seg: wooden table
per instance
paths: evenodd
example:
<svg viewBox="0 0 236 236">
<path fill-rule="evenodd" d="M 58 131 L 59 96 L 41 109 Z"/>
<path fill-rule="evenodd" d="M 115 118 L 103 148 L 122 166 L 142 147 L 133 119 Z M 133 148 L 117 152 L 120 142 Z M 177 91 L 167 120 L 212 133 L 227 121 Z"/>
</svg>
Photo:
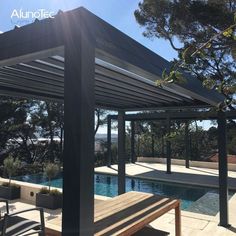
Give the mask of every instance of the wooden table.
<svg viewBox="0 0 236 236">
<path fill-rule="evenodd" d="M 135 233 L 157 218 L 164 214 L 172 209 L 175 209 L 175 228 L 176 236 L 181 236 L 181 226 L 180 201 L 175 199 L 166 198 L 156 195 L 146 193 L 138 192 L 128 192 L 112 199 L 107 201 L 101 202 L 95 205 L 95 233 L 94 235 L 98 236 L 102 235 L 103 236 L 119 235 L 126 236 L 131 235 Z"/>
</svg>

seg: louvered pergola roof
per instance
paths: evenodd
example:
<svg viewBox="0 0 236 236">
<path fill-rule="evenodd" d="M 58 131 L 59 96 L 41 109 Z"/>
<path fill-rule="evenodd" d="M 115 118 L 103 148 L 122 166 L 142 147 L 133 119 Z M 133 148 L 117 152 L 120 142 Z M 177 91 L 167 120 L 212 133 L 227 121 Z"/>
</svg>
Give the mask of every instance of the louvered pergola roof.
<svg viewBox="0 0 236 236">
<path fill-rule="evenodd" d="M 83 34 L 83 29 L 94 39 L 95 49 L 95 69 L 94 82 L 95 102 L 96 106 L 111 109 L 136 110 L 155 109 L 173 107 L 198 107 L 215 106 L 222 101 L 222 97 L 217 93 L 203 88 L 201 82 L 194 78 L 188 76 L 186 84 L 171 84 L 162 88 L 157 87 L 155 81 L 161 78 L 162 71 L 165 69 L 170 70 L 170 63 L 129 37 L 83 8 L 79 8 L 65 13 L 60 12 L 52 19 L 45 19 L 20 28 L 15 29 L 0 35 L 0 94 L 13 96 L 28 97 L 58 101 L 63 101 L 64 97 L 64 71 L 65 67 L 64 46 L 64 41 L 80 29 Z"/>
</svg>

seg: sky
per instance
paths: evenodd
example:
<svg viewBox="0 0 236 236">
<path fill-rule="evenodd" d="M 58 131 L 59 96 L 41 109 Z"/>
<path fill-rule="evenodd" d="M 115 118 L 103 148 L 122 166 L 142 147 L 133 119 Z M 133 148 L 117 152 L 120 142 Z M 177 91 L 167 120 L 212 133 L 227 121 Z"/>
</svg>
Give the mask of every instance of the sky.
<svg viewBox="0 0 236 236">
<path fill-rule="evenodd" d="M 16 22 L 19 25 L 26 23 L 23 19 L 20 23 L 10 17 L 14 10 L 32 11 L 36 11 L 39 9 L 43 9 L 57 13 L 59 9 L 64 11 L 73 9 L 82 6 L 86 8 L 109 23 L 136 40 L 153 51 L 154 51 L 166 59 L 170 60 L 177 56 L 176 52 L 172 49 L 168 42 L 163 40 L 152 40 L 145 38 L 142 34 L 143 30 L 138 24 L 135 19 L 134 14 L 134 10 L 138 8 L 138 4 L 140 0 L 73 0 L 0 0 L 0 31 L 4 32 L 10 30 L 14 28 Z"/>
<path fill-rule="evenodd" d="M 153 51 L 169 61 L 176 57 L 177 57 L 177 53 L 173 50 L 167 41 L 161 39 L 157 39 L 153 40 L 146 38 L 142 35 L 143 30 L 138 24 L 135 19 L 134 15 L 134 11 L 138 8 L 138 3 L 142 0 L 0 0 L 0 31 L 5 32 L 10 30 L 14 28 L 16 24 L 20 26 L 27 24 L 32 22 L 32 19 L 22 20 L 18 20 L 17 21 L 15 17 L 11 18 L 11 17 L 15 10 L 19 13 L 21 9 L 23 12 L 30 11 L 37 11 L 40 9 L 44 9 L 45 11 L 52 12 L 55 14 L 60 10 L 65 11 L 73 9 L 82 6 L 84 7 L 112 25 L 131 37 L 140 43 Z M 98 133 L 106 133 L 106 127 L 102 127 L 98 129 Z"/>
</svg>

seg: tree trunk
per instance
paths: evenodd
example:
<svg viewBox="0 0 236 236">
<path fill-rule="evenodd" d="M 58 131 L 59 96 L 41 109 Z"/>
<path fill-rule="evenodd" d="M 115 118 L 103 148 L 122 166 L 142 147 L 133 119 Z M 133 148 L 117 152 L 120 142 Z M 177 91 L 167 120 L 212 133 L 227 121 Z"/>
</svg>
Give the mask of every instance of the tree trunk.
<svg viewBox="0 0 236 236">
<path fill-rule="evenodd" d="M 97 132 L 100 125 L 100 112 L 101 111 L 97 110 L 95 112 L 97 115 L 97 120 L 94 132 L 94 136 L 95 136 Z"/>
</svg>

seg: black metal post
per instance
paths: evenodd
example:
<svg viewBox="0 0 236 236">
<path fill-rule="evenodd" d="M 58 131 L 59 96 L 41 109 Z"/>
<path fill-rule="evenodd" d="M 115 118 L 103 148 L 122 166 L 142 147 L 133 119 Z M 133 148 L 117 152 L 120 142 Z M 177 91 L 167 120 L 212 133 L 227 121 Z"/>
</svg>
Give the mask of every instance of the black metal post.
<svg viewBox="0 0 236 236">
<path fill-rule="evenodd" d="M 134 163 L 135 163 L 136 160 L 135 155 L 135 125 L 134 121 L 131 121 L 131 162 Z"/>
<path fill-rule="evenodd" d="M 118 193 L 119 195 L 125 193 L 125 116 L 124 118 L 125 112 L 123 111 L 119 111 L 118 114 Z"/>
<path fill-rule="evenodd" d="M 226 135 L 226 117 L 224 112 L 220 111 L 218 113 L 218 144 L 219 164 L 219 199 L 220 217 L 220 221 L 219 225 L 222 226 L 227 227 L 229 226 L 228 219 L 228 175 L 227 156 Z"/>
<path fill-rule="evenodd" d="M 190 166 L 189 162 L 190 163 L 189 159 L 190 155 L 190 149 L 189 134 L 189 123 L 187 122 L 185 122 L 185 167 L 187 168 L 191 167 Z"/>
<path fill-rule="evenodd" d="M 107 166 L 110 167 L 111 165 L 111 118 L 108 114 L 107 119 Z"/>
<path fill-rule="evenodd" d="M 151 145 L 152 157 L 156 156 L 155 155 L 155 143 L 154 136 L 153 125 L 151 125 Z"/>
<path fill-rule="evenodd" d="M 62 221 L 62 236 L 90 236 L 94 235 L 94 102 L 94 84 L 95 62 L 95 50 L 89 38 L 84 31 L 82 35 L 79 29 L 75 34 L 68 30 L 68 37 L 65 46 L 65 72 L 64 93 L 65 115 L 64 121 L 65 123 L 65 137 L 63 167 L 63 198 Z"/>
<path fill-rule="evenodd" d="M 169 174 L 171 174 L 171 143 L 169 139 L 167 139 L 166 144 L 166 151 L 167 165 L 167 169 L 166 173 Z M 167 132 L 169 136 L 170 132 L 170 124 L 171 126 L 170 121 L 171 123 L 170 117 L 167 117 Z"/>
</svg>

